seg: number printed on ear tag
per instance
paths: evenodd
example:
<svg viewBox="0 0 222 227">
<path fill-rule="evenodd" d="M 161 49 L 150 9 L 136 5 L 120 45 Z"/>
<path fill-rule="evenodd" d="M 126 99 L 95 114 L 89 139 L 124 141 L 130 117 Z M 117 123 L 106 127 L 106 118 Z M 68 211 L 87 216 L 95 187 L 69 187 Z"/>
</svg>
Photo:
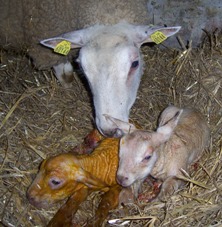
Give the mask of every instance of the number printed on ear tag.
<svg viewBox="0 0 222 227">
<path fill-rule="evenodd" d="M 167 35 L 166 37 L 162 32 L 158 31 L 155 32 L 150 36 L 152 41 L 156 43 L 157 44 L 161 43 L 162 42 L 167 39 Z"/>
<path fill-rule="evenodd" d="M 56 45 L 55 49 L 54 47 L 54 52 L 64 55 L 67 55 L 69 52 L 71 48 L 71 43 L 69 41 L 63 40 L 65 41 L 62 41 Z"/>
</svg>

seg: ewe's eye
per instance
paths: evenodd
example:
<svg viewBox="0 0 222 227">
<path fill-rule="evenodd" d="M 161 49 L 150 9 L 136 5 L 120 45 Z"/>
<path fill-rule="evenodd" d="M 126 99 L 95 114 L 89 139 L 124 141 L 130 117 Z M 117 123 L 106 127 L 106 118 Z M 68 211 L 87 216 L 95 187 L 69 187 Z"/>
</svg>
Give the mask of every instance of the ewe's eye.
<svg viewBox="0 0 222 227">
<path fill-rule="evenodd" d="M 146 156 L 143 160 L 144 161 L 146 161 L 150 159 L 151 157 L 151 155 Z"/>
<path fill-rule="evenodd" d="M 57 178 L 52 178 L 49 180 L 49 184 L 52 189 L 56 189 L 60 187 L 62 185 L 63 181 Z"/>
<path fill-rule="evenodd" d="M 139 64 L 139 61 L 137 60 L 135 61 L 133 61 L 131 65 L 131 68 L 137 68 Z"/>
</svg>

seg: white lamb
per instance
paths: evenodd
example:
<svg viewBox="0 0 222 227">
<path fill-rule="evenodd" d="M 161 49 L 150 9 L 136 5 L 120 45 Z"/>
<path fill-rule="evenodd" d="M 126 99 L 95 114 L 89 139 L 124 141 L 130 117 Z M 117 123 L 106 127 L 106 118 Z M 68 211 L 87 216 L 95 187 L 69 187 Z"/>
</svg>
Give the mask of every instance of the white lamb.
<svg viewBox="0 0 222 227">
<path fill-rule="evenodd" d="M 131 127 L 131 132 L 121 138 L 119 152 L 119 165 L 117 173 L 117 179 L 118 183 L 125 187 L 127 187 L 134 184 L 135 194 L 137 196 L 140 184 L 150 174 L 163 182 L 158 198 L 162 200 L 166 198 L 179 188 L 180 188 L 183 182 L 176 177 L 182 174 L 181 170 L 189 171 L 189 166 L 200 158 L 210 139 L 210 134 L 208 126 L 202 115 L 196 110 L 187 108 L 183 109 L 180 109 L 174 106 L 170 106 L 163 111 L 159 119 L 159 125 L 156 131 L 152 132 L 151 131 L 139 130 Z M 116 125 L 125 124 L 115 119 L 111 119 L 116 122 Z"/>
</svg>

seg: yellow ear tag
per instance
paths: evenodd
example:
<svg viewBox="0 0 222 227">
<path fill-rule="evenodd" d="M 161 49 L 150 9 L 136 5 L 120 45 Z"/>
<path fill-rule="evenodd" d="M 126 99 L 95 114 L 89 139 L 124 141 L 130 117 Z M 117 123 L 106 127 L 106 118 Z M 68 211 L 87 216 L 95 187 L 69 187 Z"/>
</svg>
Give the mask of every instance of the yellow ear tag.
<svg viewBox="0 0 222 227">
<path fill-rule="evenodd" d="M 162 32 L 158 31 L 155 32 L 150 36 L 152 41 L 156 43 L 157 44 L 161 43 L 162 42 L 167 39 L 167 35 L 166 37 Z"/>
<path fill-rule="evenodd" d="M 54 47 L 54 52 L 64 55 L 67 55 L 69 52 L 71 48 L 71 43 L 69 41 L 63 40 L 65 41 L 62 41 L 56 45 L 55 49 Z"/>
</svg>

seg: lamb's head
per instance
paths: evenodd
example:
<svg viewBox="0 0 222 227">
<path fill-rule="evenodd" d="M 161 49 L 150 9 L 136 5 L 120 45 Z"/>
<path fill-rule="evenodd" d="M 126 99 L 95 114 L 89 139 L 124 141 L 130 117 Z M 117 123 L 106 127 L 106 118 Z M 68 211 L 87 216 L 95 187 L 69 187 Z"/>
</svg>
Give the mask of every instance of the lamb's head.
<svg viewBox="0 0 222 227">
<path fill-rule="evenodd" d="M 61 154 L 43 161 L 40 167 L 40 169 L 35 179 L 29 188 L 27 192 L 27 197 L 30 203 L 35 206 L 39 208 L 45 208 L 72 195 L 75 192 L 83 187 L 88 187 L 92 188 L 94 187 L 100 186 L 96 179 L 83 169 L 79 165 L 78 161 L 72 153 L 68 153 L 66 154 Z"/>
<path fill-rule="evenodd" d="M 78 165 L 75 166 L 75 163 L 73 159 L 73 155 L 67 154 L 63 154 L 48 159 L 43 161 L 40 167 L 40 169 L 35 179 L 29 188 L 27 192 L 27 196 L 31 204 L 39 208 L 45 208 L 56 202 L 64 199 L 70 196 L 74 191 L 78 189 L 79 183 L 75 179 L 79 169 Z"/>
<path fill-rule="evenodd" d="M 160 154 L 159 147 L 167 141 L 168 141 L 172 134 L 179 121 L 181 114 L 183 110 L 178 110 L 172 118 L 167 121 L 166 124 L 159 126 L 156 132 L 152 132 L 141 130 L 136 130 L 136 129 L 132 132 L 122 137 L 120 141 L 119 156 L 119 166 L 117 172 L 117 181 L 121 186 L 127 187 L 133 184 L 134 182 L 142 180 L 149 175 L 153 168 Z"/>
<path fill-rule="evenodd" d="M 117 182 L 124 187 L 127 187 L 131 185 L 135 182 L 139 180 L 143 180 L 151 171 L 157 159 L 157 152 L 153 152 L 157 149 L 152 141 L 153 133 L 141 130 L 137 130 L 133 132 L 122 137 L 120 141 L 119 158 L 119 165 L 117 173 Z"/>
<path fill-rule="evenodd" d="M 108 114 L 113 117 L 128 122 L 130 109 L 135 101 L 143 69 L 143 63 L 141 54 L 139 49 L 142 44 L 148 42 L 152 42 L 151 35 L 157 31 L 161 31 L 167 38 L 179 31 L 180 27 L 167 27 L 141 26 L 131 25 L 127 23 L 121 23 L 110 26 L 96 25 L 92 27 L 64 34 L 55 38 L 44 40 L 40 43 L 49 47 L 53 48 L 64 39 L 70 42 L 72 48 L 81 48 L 77 62 L 78 61 L 84 71 L 92 92 L 95 109 L 96 121 L 96 125 L 103 135 L 112 137 L 116 132 L 116 127 L 109 121 L 103 115 Z"/>
</svg>

